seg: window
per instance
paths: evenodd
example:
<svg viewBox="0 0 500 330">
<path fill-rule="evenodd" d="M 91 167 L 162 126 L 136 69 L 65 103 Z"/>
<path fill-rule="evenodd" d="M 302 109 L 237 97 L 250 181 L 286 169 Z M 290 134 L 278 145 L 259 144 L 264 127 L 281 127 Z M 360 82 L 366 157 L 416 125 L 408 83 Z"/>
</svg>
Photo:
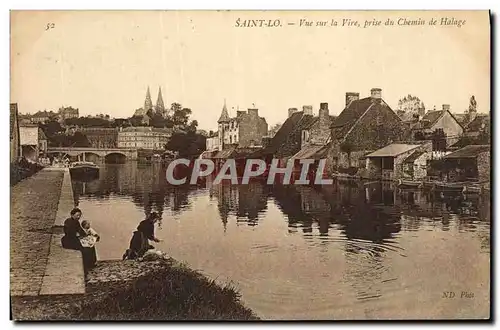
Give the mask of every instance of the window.
<svg viewBox="0 0 500 330">
<path fill-rule="evenodd" d="M 230 144 L 232 144 L 232 136 L 230 136 Z"/>
</svg>

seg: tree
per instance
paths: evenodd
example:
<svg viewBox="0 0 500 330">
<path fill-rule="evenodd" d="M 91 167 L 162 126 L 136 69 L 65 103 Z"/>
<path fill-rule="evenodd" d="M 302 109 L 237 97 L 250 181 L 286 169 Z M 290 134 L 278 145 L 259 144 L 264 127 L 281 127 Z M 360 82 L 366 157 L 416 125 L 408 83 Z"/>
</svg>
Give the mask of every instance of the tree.
<svg viewBox="0 0 500 330">
<path fill-rule="evenodd" d="M 268 135 L 272 137 L 278 132 L 282 125 L 282 123 L 278 123 L 274 125 L 269 129 Z"/>
<path fill-rule="evenodd" d="M 403 112 L 406 113 L 418 113 L 418 111 L 422 109 L 425 110 L 425 106 L 423 102 L 416 96 L 414 96 L 410 94 L 406 95 L 408 96 L 405 96 L 398 101 L 398 110 Z"/>
<path fill-rule="evenodd" d="M 475 97 L 473 94 L 470 99 L 469 108 L 468 107 L 469 113 L 472 112 L 476 112 L 477 110 L 477 103 L 475 99 Z"/>
<path fill-rule="evenodd" d="M 173 134 L 166 146 L 167 150 L 178 152 L 179 156 L 188 158 L 191 157 L 195 157 L 201 154 L 206 148 L 206 137 L 200 134 L 190 131 L 188 132 L 177 132 Z"/>
</svg>

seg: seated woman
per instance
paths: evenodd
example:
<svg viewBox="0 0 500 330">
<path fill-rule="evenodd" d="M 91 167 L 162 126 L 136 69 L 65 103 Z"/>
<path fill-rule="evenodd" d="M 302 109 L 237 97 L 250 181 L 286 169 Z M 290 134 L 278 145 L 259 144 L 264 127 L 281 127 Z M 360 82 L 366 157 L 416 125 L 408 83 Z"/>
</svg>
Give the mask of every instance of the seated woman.
<svg viewBox="0 0 500 330">
<path fill-rule="evenodd" d="M 83 260 L 83 264 L 85 273 L 90 269 L 94 267 L 97 261 L 96 251 L 94 246 L 90 247 L 83 247 L 81 243 L 80 238 L 87 236 L 86 232 L 82 227 L 79 221 L 82 215 L 82 211 L 78 208 L 74 208 L 70 213 L 70 218 L 66 219 L 64 223 L 64 235 L 61 240 L 63 248 L 77 250 L 81 251 Z"/>
</svg>

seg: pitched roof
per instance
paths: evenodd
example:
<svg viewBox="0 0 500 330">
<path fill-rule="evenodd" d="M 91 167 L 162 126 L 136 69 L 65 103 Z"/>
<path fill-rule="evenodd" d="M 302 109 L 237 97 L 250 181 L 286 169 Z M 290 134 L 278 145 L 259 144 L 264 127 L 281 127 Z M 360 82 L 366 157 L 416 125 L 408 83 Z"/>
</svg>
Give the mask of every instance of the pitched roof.
<svg viewBox="0 0 500 330">
<path fill-rule="evenodd" d="M 422 128 L 430 128 L 443 116 L 446 111 L 447 110 L 436 110 L 434 111 L 430 111 L 425 114 L 422 119 Z"/>
<path fill-rule="evenodd" d="M 404 163 L 408 163 L 410 164 L 415 162 L 415 160 L 416 160 L 426 152 L 422 151 L 415 151 L 402 162 Z"/>
<path fill-rule="evenodd" d="M 482 128 L 490 126 L 490 119 L 488 115 L 477 115 L 467 126 L 467 131 L 472 132 L 477 132 L 481 130 Z"/>
<path fill-rule="evenodd" d="M 336 137 L 340 138 L 346 135 L 349 131 L 363 114 L 374 104 L 371 97 L 361 99 L 357 100 L 353 100 L 339 115 L 332 123 L 331 127 L 336 129 Z"/>
<path fill-rule="evenodd" d="M 301 150 L 291 157 L 291 159 L 319 159 L 325 155 L 328 151 L 328 150 L 327 146 L 323 145 L 305 145 Z"/>
<path fill-rule="evenodd" d="M 398 155 L 416 148 L 420 146 L 420 144 L 405 144 L 393 143 L 375 151 L 365 156 L 368 157 L 393 157 L 398 156 Z"/>
<path fill-rule="evenodd" d="M 270 154 L 275 153 L 286 141 L 289 135 L 296 130 L 301 130 L 313 121 L 313 115 L 306 115 L 301 111 L 293 113 L 290 117 L 288 117 L 278 131 L 272 138 L 268 146 L 258 153 Z"/>
<path fill-rule="evenodd" d="M 490 152 L 491 146 L 489 145 L 469 145 L 465 147 L 456 151 L 445 156 L 444 159 L 470 158 L 475 158 L 481 153 L 486 152 Z"/>
</svg>

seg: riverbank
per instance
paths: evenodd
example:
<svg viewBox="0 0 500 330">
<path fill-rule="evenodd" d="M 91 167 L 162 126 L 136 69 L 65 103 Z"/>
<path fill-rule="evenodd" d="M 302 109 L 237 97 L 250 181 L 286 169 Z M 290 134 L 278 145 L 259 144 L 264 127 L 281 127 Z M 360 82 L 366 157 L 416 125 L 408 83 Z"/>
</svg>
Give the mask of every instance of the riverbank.
<svg viewBox="0 0 500 330">
<path fill-rule="evenodd" d="M 55 297 L 40 296 L 36 297 L 18 297 L 12 299 L 12 309 L 16 320 L 181 320 L 259 320 L 252 311 L 241 304 L 239 293 L 229 285 L 223 287 L 199 273 L 172 259 L 146 262 L 132 261 L 100 261 L 95 269 L 89 272 L 86 281 L 86 293 L 77 299 L 70 295 Z"/>
</svg>

